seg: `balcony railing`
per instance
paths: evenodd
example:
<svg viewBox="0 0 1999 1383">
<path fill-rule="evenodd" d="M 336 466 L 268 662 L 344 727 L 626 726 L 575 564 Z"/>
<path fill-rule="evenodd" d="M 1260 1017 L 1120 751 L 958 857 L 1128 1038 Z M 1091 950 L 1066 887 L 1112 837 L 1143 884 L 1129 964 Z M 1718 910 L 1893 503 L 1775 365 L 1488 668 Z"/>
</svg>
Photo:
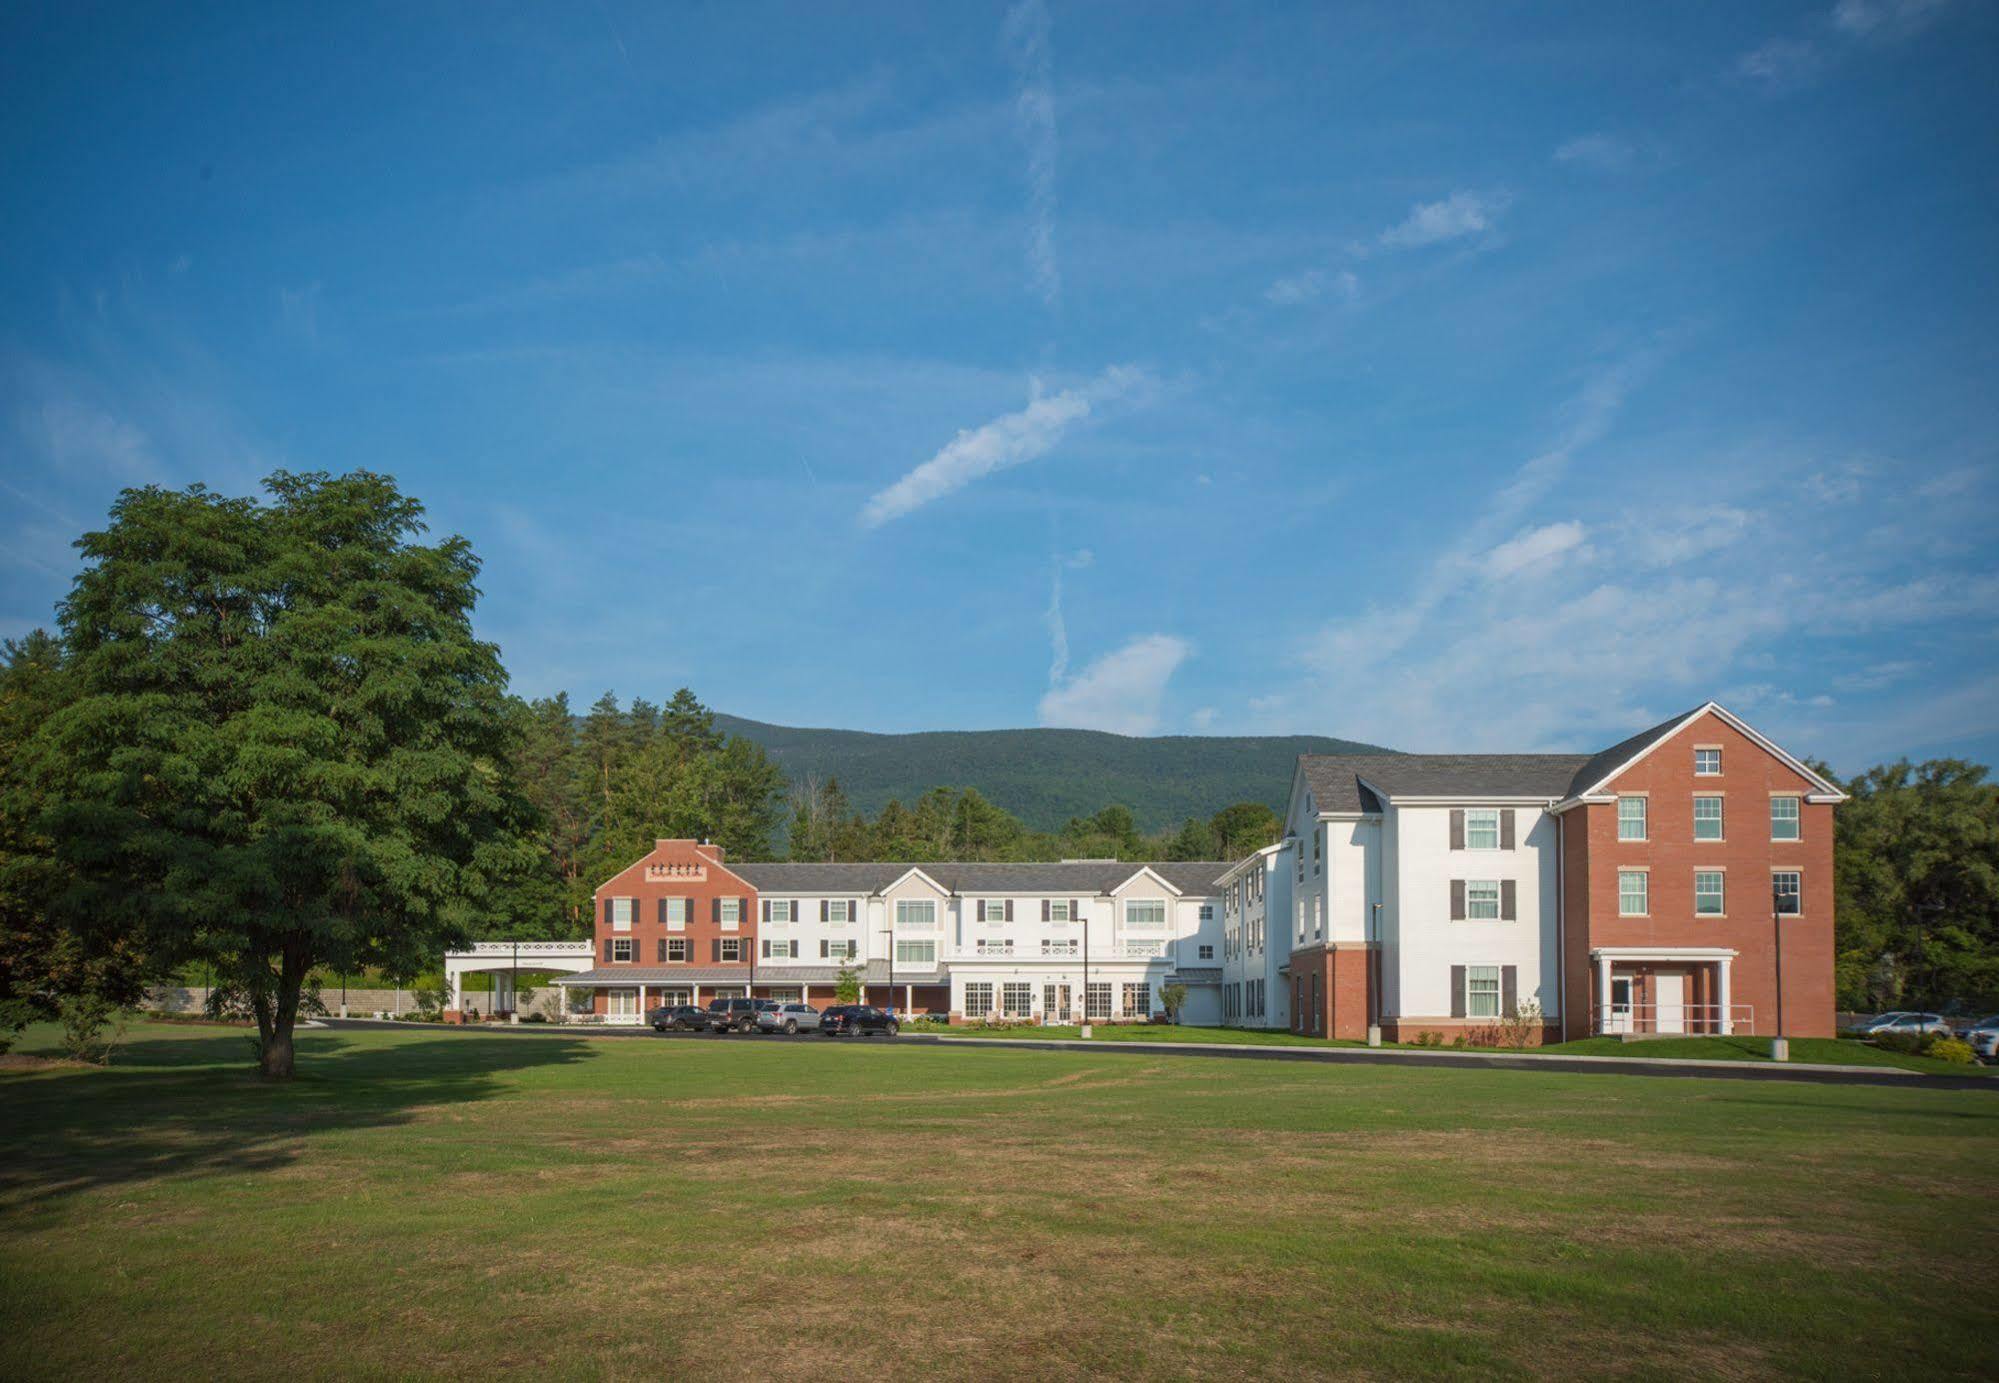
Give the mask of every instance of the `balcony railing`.
<svg viewBox="0 0 1999 1383">
<path fill-rule="evenodd" d="M 1755 1031 L 1753 1006 L 1746 1004 L 1719 1005 L 1686 1003 L 1666 1004 L 1614 1003 L 1594 1006 L 1593 1032 L 1603 1035 L 1710 1035 L 1726 1032 L 1732 1035 L 1753 1035 Z"/>
</svg>

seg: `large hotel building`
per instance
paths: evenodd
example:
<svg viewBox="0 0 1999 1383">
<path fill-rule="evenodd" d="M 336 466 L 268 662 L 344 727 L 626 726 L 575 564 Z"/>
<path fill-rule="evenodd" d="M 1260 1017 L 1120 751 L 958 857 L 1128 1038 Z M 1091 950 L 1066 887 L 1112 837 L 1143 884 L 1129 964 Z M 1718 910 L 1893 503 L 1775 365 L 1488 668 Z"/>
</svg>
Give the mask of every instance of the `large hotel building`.
<svg viewBox="0 0 1999 1383">
<path fill-rule="evenodd" d="M 588 989 L 608 1022 L 636 1022 L 649 1006 L 745 995 L 831 1004 L 843 970 L 862 978 L 867 1002 L 964 1021 L 999 1016 L 1032 1022 L 1141 1021 L 1159 1010 L 1168 985 L 1184 985 L 1183 1024 L 1271 1027 L 1332 1037 L 1455 1035 L 1519 1013 L 1536 1016 L 1547 1041 L 1599 1032 L 1777 1033 L 1807 1036 L 1833 1033 L 1833 807 L 1844 798 L 1838 787 L 1721 707 L 1710 702 L 1596 754 L 1300 756 L 1280 841 L 1239 861 L 841 864 L 731 862 L 712 844 L 665 839 L 596 890 L 593 968 L 558 982 Z"/>
</svg>

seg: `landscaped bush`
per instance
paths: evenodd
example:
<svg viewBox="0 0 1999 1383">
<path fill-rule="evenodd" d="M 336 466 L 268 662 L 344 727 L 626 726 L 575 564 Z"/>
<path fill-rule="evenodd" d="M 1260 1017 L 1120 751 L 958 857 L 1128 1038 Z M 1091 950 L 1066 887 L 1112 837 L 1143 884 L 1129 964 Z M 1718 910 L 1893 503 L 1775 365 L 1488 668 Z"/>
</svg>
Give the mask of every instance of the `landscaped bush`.
<svg viewBox="0 0 1999 1383">
<path fill-rule="evenodd" d="M 1970 1044 L 1956 1038 L 1933 1035 L 1922 1051 L 1923 1056 L 1948 1063 L 1968 1065 L 1974 1063 L 1975 1053 Z"/>
<path fill-rule="evenodd" d="M 1889 1031 L 1873 1034 L 1872 1043 L 1879 1049 L 1909 1055 L 1920 1055 L 1930 1035 L 1912 1032 Z"/>
<path fill-rule="evenodd" d="M 1432 1030 L 1417 1033 L 1405 1040 L 1408 1045 L 1424 1048 L 1439 1048 L 1443 1046 L 1443 1035 L 1439 1032 Z"/>
</svg>

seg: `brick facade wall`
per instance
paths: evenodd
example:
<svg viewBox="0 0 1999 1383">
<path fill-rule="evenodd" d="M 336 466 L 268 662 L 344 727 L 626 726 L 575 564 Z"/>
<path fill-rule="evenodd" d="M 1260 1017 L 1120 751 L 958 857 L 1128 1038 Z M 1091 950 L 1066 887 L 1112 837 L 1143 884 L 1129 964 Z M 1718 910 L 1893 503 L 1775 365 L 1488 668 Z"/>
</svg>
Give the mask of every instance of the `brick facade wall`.
<svg viewBox="0 0 1999 1383">
<path fill-rule="evenodd" d="M 1782 919 L 1784 1027 L 1793 1036 L 1834 1036 L 1833 971 L 1833 805 L 1802 802 L 1814 785 L 1714 714 L 1699 718 L 1606 786 L 1604 791 L 1647 796 L 1647 840 L 1619 841 L 1617 807 L 1613 802 L 1575 807 L 1563 820 L 1568 919 L 1565 1012 L 1571 1015 L 1570 1036 L 1583 1036 L 1597 1001 L 1590 949 L 1604 946 L 1729 947 L 1739 952 L 1732 964 L 1732 1002 L 1753 1006 L 1754 1031 L 1766 1035 L 1776 1031 L 1776 939 L 1771 903 L 1771 872 L 1794 869 L 1802 875 L 1802 913 Z M 1648 915 L 1624 918 L 1619 912 L 1619 869 L 1634 867 L 1648 870 Z M 1695 915 L 1695 870 L 1716 868 L 1725 874 L 1725 917 Z M 1780 843 L 1771 839 L 1769 800 L 1774 793 L 1800 797 L 1800 840 Z M 1723 840 L 1696 841 L 1693 834 L 1694 797 L 1712 792 L 1723 795 Z M 1705 967 L 1689 965 L 1687 1002 L 1719 1002 L 1717 978 Z M 1696 776 L 1695 747 L 1719 746 L 1723 768 L 1719 776 Z M 1641 991 L 1648 992 L 1651 974 L 1668 966 L 1651 965 L 1641 979 Z"/>
<path fill-rule="evenodd" d="M 674 938 L 688 941 L 688 968 L 740 967 L 744 983 L 750 978 L 752 954 L 758 940 L 759 899 L 755 889 L 725 866 L 723 848 L 690 840 L 662 840 L 646 855 L 600 886 L 593 896 L 595 958 L 598 967 L 614 971 L 624 963 L 609 961 L 609 943 L 620 938 L 632 940 L 634 967 L 660 967 L 675 964 L 662 959 L 661 943 Z M 661 901 L 672 898 L 689 899 L 691 909 L 684 930 L 670 930 L 661 916 Z M 716 920 L 716 901 L 727 898 L 739 899 L 743 913 L 735 931 L 724 931 Z M 630 931 L 618 931 L 612 919 L 611 900 L 627 897 L 636 899 Z M 740 941 L 739 960 L 718 960 L 717 943 L 725 939 Z M 597 1012 L 605 1011 L 605 997 L 599 993 Z"/>
</svg>

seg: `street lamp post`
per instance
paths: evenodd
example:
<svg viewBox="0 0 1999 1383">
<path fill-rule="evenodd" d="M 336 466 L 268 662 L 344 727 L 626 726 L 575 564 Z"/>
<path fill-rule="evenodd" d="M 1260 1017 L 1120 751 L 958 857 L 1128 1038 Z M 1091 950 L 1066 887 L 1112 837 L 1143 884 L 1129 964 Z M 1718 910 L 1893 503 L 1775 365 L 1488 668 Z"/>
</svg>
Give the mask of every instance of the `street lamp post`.
<svg viewBox="0 0 1999 1383">
<path fill-rule="evenodd" d="M 517 1023 L 519 1019 L 518 1010 L 518 953 L 519 941 L 517 936 L 512 943 L 512 962 L 510 978 L 510 1000 L 509 1019 L 510 1023 Z"/>
<path fill-rule="evenodd" d="M 1773 881 L 1772 888 L 1773 938 L 1774 946 L 1774 969 L 1776 988 L 1776 1030 L 1773 1038 L 1772 1057 L 1776 1060 L 1788 1060 L 1788 1044 L 1785 1036 L 1783 975 L 1782 970 L 1782 934 L 1781 923 L 1784 895 L 1781 886 Z"/>
</svg>

